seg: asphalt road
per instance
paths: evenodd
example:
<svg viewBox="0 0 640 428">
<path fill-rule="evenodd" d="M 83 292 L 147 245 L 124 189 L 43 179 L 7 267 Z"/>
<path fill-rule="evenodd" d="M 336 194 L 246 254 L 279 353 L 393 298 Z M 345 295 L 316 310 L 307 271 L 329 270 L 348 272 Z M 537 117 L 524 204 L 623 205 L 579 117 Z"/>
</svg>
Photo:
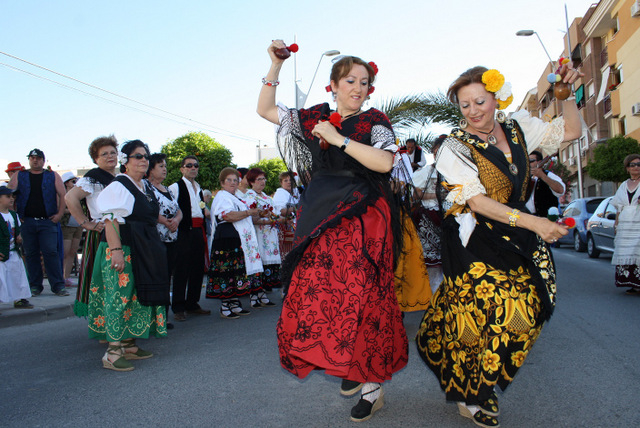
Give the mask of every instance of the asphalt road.
<svg viewBox="0 0 640 428">
<path fill-rule="evenodd" d="M 9 427 L 243 427 L 348 427 L 356 425 L 347 418 L 358 397 L 344 398 L 339 395 L 340 380 L 315 372 L 302 382 L 279 367 L 275 330 L 279 307 L 253 310 L 251 315 L 237 320 L 223 320 L 217 314 L 218 302 L 202 300 L 202 307 L 213 309 L 214 315 L 196 317 L 177 325 L 168 338 L 143 341 L 143 347 L 156 353 L 153 359 L 133 362 L 137 368 L 133 372 L 119 373 L 103 369 L 100 360 L 106 347 L 88 339 L 85 320 L 74 318 L 0 329 L 0 426 Z M 640 390 L 640 372 L 638 361 L 640 353 L 640 297 L 627 295 L 613 286 L 613 268 L 607 255 L 595 260 L 565 248 L 554 250 L 558 270 L 559 288 L 557 309 L 514 382 L 504 394 L 499 393 L 502 427 L 627 427 L 640 425 L 640 417 L 637 404 Z M 366 425 L 372 427 L 472 427 L 472 422 L 459 416 L 454 404 L 446 403 L 434 377 L 420 360 L 411 341 L 409 365 L 385 385 L 386 405 Z M 421 313 L 410 313 L 405 319 L 408 335 L 413 338 L 421 318 Z M 274 292 L 271 298 L 280 303 Z"/>
</svg>

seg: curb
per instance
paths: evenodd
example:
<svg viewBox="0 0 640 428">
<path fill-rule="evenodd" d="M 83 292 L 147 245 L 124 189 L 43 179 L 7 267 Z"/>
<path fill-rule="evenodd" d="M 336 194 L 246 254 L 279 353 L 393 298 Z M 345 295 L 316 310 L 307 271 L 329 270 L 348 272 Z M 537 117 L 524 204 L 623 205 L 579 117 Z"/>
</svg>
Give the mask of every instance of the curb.
<svg viewBox="0 0 640 428">
<path fill-rule="evenodd" d="M 0 320 L 0 329 L 9 327 L 27 325 L 49 321 L 63 319 L 74 316 L 73 307 L 74 303 L 64 303 L 47 307 L 41 306 L 36 306 L 32 309 L 14 309 L 1 311 Z M 32 303 L 38 303 L 34 302 L 32 299 Z"/>
</svg>

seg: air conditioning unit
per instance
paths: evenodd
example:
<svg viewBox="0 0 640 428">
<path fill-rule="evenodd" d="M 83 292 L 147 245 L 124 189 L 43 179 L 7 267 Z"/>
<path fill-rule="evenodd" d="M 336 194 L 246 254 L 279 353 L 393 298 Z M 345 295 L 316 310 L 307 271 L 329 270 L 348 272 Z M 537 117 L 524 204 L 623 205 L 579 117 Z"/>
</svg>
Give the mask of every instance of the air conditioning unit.
<svg viewBox="0 0 640 428">
<path fill-rule="evenodd" d="M 573 157 L 569 159 L 569 165 L 571 166 L 575 166 L 576 164 L 576 159 L 577 158 Z"/>
<path fill-rule="evenodd" d="M 632 115 L 640 115 L 640 103 L 635 103 L 632 107 L 631 109 Z"/>
<path fill-rule="evenodd" d="M 640 16 L 640 0 L 638 0 L 634 2 L 631 7 L 631 15 L 632 17 L 636 17 Z"/>
</svg>

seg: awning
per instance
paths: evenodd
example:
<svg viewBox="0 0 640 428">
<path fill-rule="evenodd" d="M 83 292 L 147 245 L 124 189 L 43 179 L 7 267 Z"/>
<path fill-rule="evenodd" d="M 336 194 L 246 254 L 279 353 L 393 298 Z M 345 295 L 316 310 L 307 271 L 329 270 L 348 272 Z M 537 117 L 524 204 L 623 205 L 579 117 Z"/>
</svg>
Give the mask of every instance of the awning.
<svg viewBox="0 0 640 428">
<path fill-rule="evenodd" d="M 584 97 L 584 85 L 581 85 L 575 92 L 575 98 L 576 104 L 580 105 L 580 104 Z"/>
<path fill-rule="evenodd" d="M 596 100 L 596 103 L 600 103 L 604 98 L 606 90 L 608 85 L 610 70 L 610 68 L 606 68 L 602 75 L 602 80 L 600 90 L 598 94 L 598 96 Z"/>
</svg>

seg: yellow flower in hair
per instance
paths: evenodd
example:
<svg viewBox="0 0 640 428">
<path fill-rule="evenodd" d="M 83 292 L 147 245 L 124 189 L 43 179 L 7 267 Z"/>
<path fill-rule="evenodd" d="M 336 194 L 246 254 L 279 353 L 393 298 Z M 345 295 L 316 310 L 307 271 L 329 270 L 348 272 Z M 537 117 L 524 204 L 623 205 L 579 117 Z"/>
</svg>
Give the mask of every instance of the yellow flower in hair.
<svg viewBox="0 0 640 428">
<path fill-rule="evenodd" d="M 498 99 L 497 101 L 498 103 L 498 109 L 503 110 L 507 108 L 513 101 L 513 95 L 511 95 L 504 101 Z"/>
<path fill-rule="evenodd" d="M 505 79 L 503 75 L 497 70 L 491 69 L 482 74 L 482 82 L 486 85 L 486 90 L 492 92 L 496 92 L 504 85 Z"/>
</svg>

